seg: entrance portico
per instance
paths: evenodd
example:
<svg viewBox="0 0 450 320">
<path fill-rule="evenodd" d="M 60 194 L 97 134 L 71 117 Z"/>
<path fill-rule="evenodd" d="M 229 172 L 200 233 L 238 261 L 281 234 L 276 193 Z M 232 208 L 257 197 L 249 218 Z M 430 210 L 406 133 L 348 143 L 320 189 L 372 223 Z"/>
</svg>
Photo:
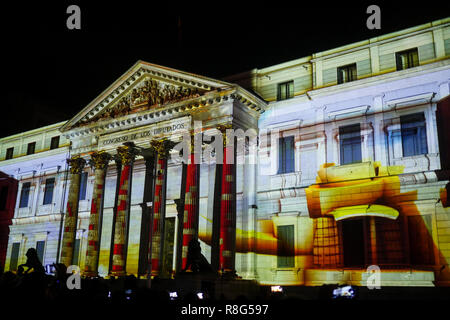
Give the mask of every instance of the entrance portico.
<svg viewBox="0 0 450 320">
<path fill-rule="evenodd" d="M 198 239 L 199 230 L 199 216 L 214 220 L 205 231 L 211 239 L 218 236 L 217 241 L 211 241 L 211 248 L 203 251 L 208 258 L 219 257 L 216 269 L 231 272 L 235 271 L 235 236 L 236 219 L 247 220 L 256 213 L 243 203 L 237 205 L 237 194 L 243 190 L 236 190 L 236 169 L 234 164 L 220 165 L 214 157 L 196 164 L 193 152 L 188 148 L 182 150 L 188 153 L 186 165 L 178 160 L 180 149 L 176 146 L 182 144 L 186 138 L 194 134 L 194 125 L 203 127 L 195 130 L 202 141 L 202 134 L 213 129 L 227 128 L 257 131 L 257 122 L 266 105 L 264 101 L 235 85 L 139 61 L 103 93 L 60 129 L 72 143 L 71 155 L 75 158 L 90 163 L 96 174 L 94 185 L 96 198 L 92 200 L 91 218 L 85 273 L 89 276 L 97 275 L 100 268 L 115 276 L 122 276 L 130 273 L 156 276 L 173 272 L 177 261 L 181 261 L 179 268 L 186 267 L 187 247 L 191 239 Z M 172 268 L 165 270 L 167 257 L 165 222 L 169 217 L 176 217 Z M 255 181 L 256 170 L 247 171 L 243 165 L 239 172 L 246 180 Z M 70 265 L 69 257 L 74 248 L 62 242 L 62 251 L 69 258 L 61 262 Z M 100 170 L 96 161 L 99 153 L 106 155 L 106 163 Z M 107 198 L 114 194 L 115 198 L 112 215 Z M 176 215 L 175 200 L 183 209 L 183 215 Z M 215 209 L 213 196 L 220 196 L 220 207 Z M 73 187 L 69 192 L 69 198 L 77 192 Z M 212 224 L 219 226 L 218 232 L 213 232 Z M 110 160 L 118 157 L 119 163 L 115 165 Z M 224 148 L 224 155 L 234 149 Z M 217 183 L 221 193 L 214 192 Z M 210 180 L 220 175 L 220 181 Z M 113 223 L 100 223 L 108 220 Z M 105 261 L 111 262 L 105 267 Z"/>
</svg>

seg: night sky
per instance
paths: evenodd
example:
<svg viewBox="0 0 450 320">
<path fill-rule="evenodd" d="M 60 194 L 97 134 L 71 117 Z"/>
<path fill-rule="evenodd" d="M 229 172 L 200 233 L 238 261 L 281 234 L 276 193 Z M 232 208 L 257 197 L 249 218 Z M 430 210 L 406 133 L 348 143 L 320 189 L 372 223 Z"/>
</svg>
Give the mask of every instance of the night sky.
<svg viewBox="0 0 450 320">
<path fill-rule="evenodd" d="M 318 52 L 450 16 L 450 7 L 442 2 L 435 2 L 424 8 L 411 1 L 396 1 L 392 3 L 358 1 L 356 5 L 342 4 L 343 0 L 330 6 L 319 0 L 307 5 L 300 1 L 292 2 L 274 1 L 279 7 L 269 6 L 263 0 L 246 7 L 244 1 L 237 2 L 223 1 L 223 8 L 218 0 L 197 4 L 186 0 L 182 6 L 174 2 L 160 1 L 157 6 L 154 1 L 139 2 L 131 1 L 90 2 L 73 0 L 52 4 L 42 1 L 36 2 L 32 5 L 22 2 L 2 8 L 3 92 L 7 94 L 2 104 L 2 123 L 0 137 L 17 133 L 69 119 L 82 109 L 137 61 L 141 60 L 219 79 L 224 76 L 256 68 L 260 68 L 302 57 Z M 66 26 L 67 15 L 66 10 L 71 3 L 81 7 L 81 30 L 69 30 Z M 371 3 L 381 7 L 381 30 L 369 30 L 366 26 L 367 15 L 366 10 Z"/>
</svg>

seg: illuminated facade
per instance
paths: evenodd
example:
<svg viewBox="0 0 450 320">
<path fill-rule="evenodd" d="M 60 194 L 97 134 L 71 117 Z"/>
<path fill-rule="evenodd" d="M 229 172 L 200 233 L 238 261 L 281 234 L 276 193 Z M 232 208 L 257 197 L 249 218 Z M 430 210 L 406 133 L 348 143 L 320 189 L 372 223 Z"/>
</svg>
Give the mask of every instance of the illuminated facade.
<svg viewBox="0 0 450 320">
<path fill-rule="evenodd" d="M 73 118 L 65 122 L 0 139 L 0 170 L 19 181 L 15 212 L 10 229 L 5 269 L 13 270 L 22 262 L 27 248 L 36 246 L 44 264 L 59 262 L 78 265 L 86 276 L 135 274 L 145 278 L 149 275 L 169 277 L 186 266 L 188 244 L 192 238 L 199 238 L 203 253 L 215 270 L 234 271 L 243 279 L 254 279 L 263 284 L 292 285 L 320 285 L 330 283 L 366 285 L 368 265 L 378 265 L 381 271 L 381 285 L 404 286 L 448 285 L 450 281 L 450 210 L 448 206 L 448 146 L 442 144 L 449 131 L 445 128 L 450 90 L 450 22 L 446 19 L 262 69 L 255 69 L 220 81 L 140 61 Z M 188 144 L 186 165 L 176 160 L 179 142 L 195 133 L 204 141 L 208 133 L 227 132 L 226 128 L 258 133 L 257 153 L 252 155 L 249 137 L 245 148 L 234 148 L 224 144 L 214 150 L 214 156 L 195 162 L 195 152 L 205 152 L 211 144 Z M 217 164 L 218 153 L 230 154 L 246 162 Z"/>
</svg>

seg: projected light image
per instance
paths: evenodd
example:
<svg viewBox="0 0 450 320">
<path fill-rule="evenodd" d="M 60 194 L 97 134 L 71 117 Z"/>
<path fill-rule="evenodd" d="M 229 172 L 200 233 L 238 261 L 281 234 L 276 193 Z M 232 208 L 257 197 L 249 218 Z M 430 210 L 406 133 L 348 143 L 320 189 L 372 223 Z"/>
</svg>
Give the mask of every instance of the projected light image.
<svg viewBox="0 0 450 320">
<path fill-rule="evenodd" d="M 332 283 L 336 282 L 335 274 L 344 267 L 353 269 L 351 282 L 355 285 L 365 285 L 367 278 L 365 265 L 379 265 L 385 273 L 390 273 L 390 280 L 384 281 L 384 285 L 398 285 L 402 272 L 412 273 L 411 282 L 424 283 L 433 277 L 433 271 L 426 267 L 444 259 L 431 236 L 431 218 L 428 205 L 417 206 L 414 201 L 431 198 L 446 199 L 446 189 L 413 189 L 407 185 L 403 187 L 399 176 L 403 171 L 403 166 L 382 166 L 377 162 L 366 162 L 349 166 L 340 167 L 333 164 L 323 164 L 318 172 L 316 183 L 305 189 L 309 217 L 287 217 L 275 216 L 270 220 L 257 220 L 257 230 L 236 230 L 236 252 L 241 253 L 258 253 L 257 272 L 261 275 L 260 282 L 268 284 L 275 283 L 271 270 L 278 266 L 297 269 L 294 275 L 286 276 L 282 283 L 286 285 L 318 285 L 328 281 Z M 199 238 L 209 245 L 210 239 L 205 230 L 200 229 Z M 405 235 L 407 228 L 409 233 Z"/>
</svg>

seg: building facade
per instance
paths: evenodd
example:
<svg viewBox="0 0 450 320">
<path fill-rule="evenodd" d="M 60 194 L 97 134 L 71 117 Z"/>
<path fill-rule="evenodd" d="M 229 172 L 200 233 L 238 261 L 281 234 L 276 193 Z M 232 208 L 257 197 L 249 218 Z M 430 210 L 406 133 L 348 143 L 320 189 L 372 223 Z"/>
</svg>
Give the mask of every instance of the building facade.
<svg viewBox="0 0 450 320">
<path fill-rule="evenodd" d="M 36 247 L 45 265 L 57 262 L 78 266 L 86 276 L 134 274 L 143 277 L 154 276 L 169 277 L 186 267 L 190 240 L 199 238 L 203 253 L 214 269 L 224 272 L 235 272 L 244 279 L 256 279 L 260 284 L 295 285 L 320 285 L 330 283 L 365 285 L 369 277 L 368 266 L 376 266 L 381 272 L 381 285 L 446 286 L 450 283 L 450 213 L 447 196 L 449 187 L 448 144 L 448 97 L 450 93 L 450 19 L 444 19 L 284 63 L 231 76 L 221 81 L 139 61 L 71 120 L 0 139 L 0 171 L 19 181 L 13 220 L 9 230 L 5 269 L 14 270 L 22 262 L 27 248 Z"/>
<path fill-rule="evenodd" d="M 17 192 L 17 186 L 18 184 L 16 179 L 12 178 L 5 174 L 0 172 L 0 267 L 2 271 L 5 264 L 9 238 L 9 227 L 12 223 L 12 220 L 14 217 L 16 196 Z"/>
</svg>

